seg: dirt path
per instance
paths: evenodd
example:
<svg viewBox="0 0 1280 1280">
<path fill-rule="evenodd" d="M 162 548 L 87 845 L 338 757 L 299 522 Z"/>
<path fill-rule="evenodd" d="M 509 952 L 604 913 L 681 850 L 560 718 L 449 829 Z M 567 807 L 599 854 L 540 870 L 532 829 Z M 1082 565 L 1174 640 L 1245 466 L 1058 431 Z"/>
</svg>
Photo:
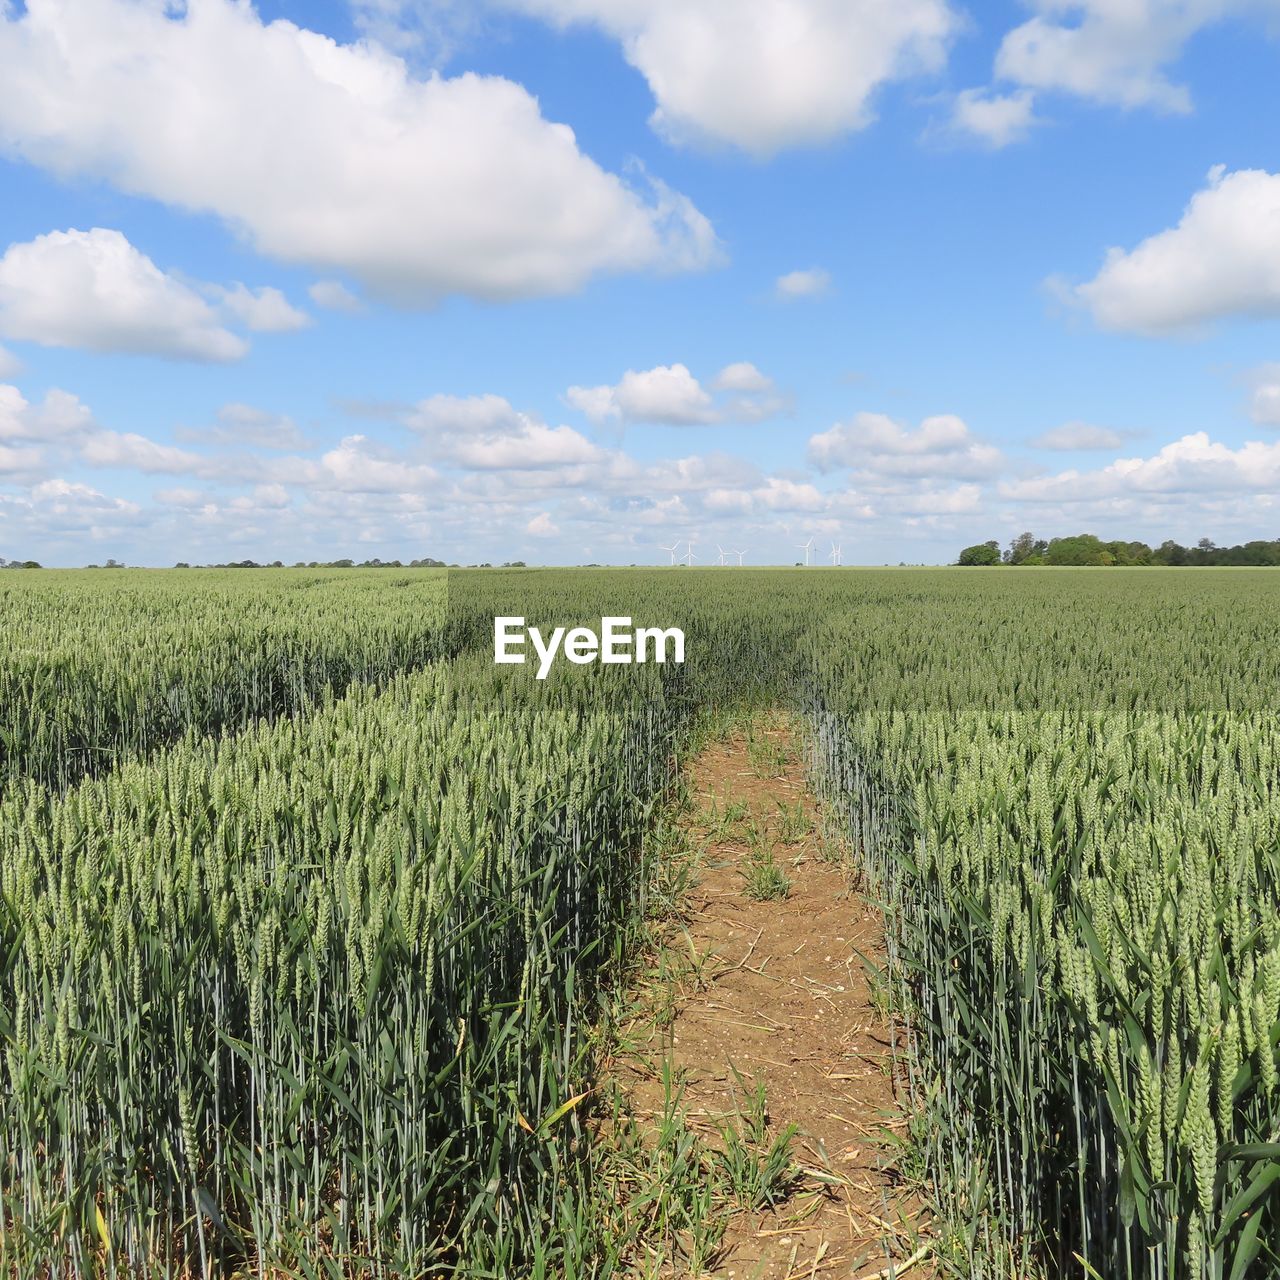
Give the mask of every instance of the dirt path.
<svg viewBox="0 0 1280 1280">
<path fill-rule="evenodd" d="M 684 928 L 667 944 L 686 958 L 672 1008 L 644 1047 L 648 1062 L 627 1077 L 625 1088 L 637 1118 L 661 1115 L 666 1087 L 654 1063 L 664 1055 L 682 1084 L 686 1122 L 714 1147 L 724 1148 L 726 1117 L 764 1150 L 792 1125 L 791 1178 L 779 1180 L 778 1203 L 732 1211 L 719 1255 L 705 1275 L 766 1280 L 875 1275 L 930 1275 L 924 1257 L 901 1269 L 922 1243 L 920 1206 L 896 1188 L 886 1170 L 886 1137 L 906 1131 L 894 1089 L 892 1037 L 861 956 L 878 960 L 882 946 L 881 921 L 851 884 L 849 863 L 822 840 L 817 804 L 807 788 L 795 740 L 785 724 L 772 723 L 710 746 L 688 769 L 695 806 L 685 821 L 690 838 L 705 850 L 696 884 L 687 896 Z"/>
</svg>

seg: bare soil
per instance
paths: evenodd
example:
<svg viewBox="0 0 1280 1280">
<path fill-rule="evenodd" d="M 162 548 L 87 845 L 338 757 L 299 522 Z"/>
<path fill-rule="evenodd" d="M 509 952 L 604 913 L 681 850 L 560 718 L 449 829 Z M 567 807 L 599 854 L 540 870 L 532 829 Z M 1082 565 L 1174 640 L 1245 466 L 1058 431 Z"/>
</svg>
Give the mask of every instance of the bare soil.
<svg viewBox="0 0 1280 1280">
<path fill-rule="evenodd" d="M 661 1114 L 664 1088 L 651 1070 L 655 1058 L 666 1054 L 684 1083 L 688 1123 L 715 1143 L 718 1123 L 742 1106 L 743 1084 L 762 1078 L 767 1088 L 769 1134 L 798 1126 L 791 1153 L 800 1173 L 787 1201 L 764 1211 L 735 1213 L 711 1275 L 739 1280 L 798 1280 L 802 1277 L 928 1276 L 927 1223 L 918 1201 L 900 1187 L 889 1169 L 894 1136 L 903 1137 L 907 1125 L 896 1077 L 893 1032 L 867 970 L 883 958 L 881 916 L 859 893 L 851 860 L 822 838 L 822 815 L 806 784 L 797 742 L 787 724 L 775 723 L 710 746 L 688 767 L 695 808 L 687 820 L 690 838 L 706 848 L 700 876 L 686 903 L 685 930 L 669 944 L 696 958 L 673 996 L 675 1009 L 645 1047 L 648 1066 L 617 1064 L 633 1113 L 642 1118 Z M 759 902 L 748 896 L 747 872 L 762 835 L 791 884 L 788 896 Z M 749 817 L 726 822 L 743 805 Z"/>
</svg>

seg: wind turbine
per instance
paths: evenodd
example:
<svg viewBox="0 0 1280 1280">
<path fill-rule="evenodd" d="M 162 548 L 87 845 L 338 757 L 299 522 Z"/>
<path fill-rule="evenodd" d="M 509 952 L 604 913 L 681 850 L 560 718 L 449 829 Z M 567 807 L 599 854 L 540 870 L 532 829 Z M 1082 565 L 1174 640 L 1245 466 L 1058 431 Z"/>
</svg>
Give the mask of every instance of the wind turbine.
<svg viewBox="0 0 1280 1280">
<path fill-rule="evenodd" d="M 811 536 L 805 544 L 795 544 L 797 548 L 803 550 L 805 555 L 804 564 L 807 568 L 810 563 L 810 554 L 816 540 Z"/>
<path fill-rule="evenodd" d="M 679 545 L 679 540 L 677 542 L 668 546 L 662 544 L 658 544 L 660 550 L 667 551 L 670 555 L 670 563 L 673 567 L 676 562 L 676 551 Z"/>
<path fill-rule="evenodd" d="M 684 558 L 687 566 L 692 567 L 695 559 L 692 541 L 688 541 L 688 549 Z"/>
<path fill-rule="evenodd" d="M 745 554 L 745 550 L 739 550 L 731 553 L 738 555 L 738 567 L 743 567 L 743 558 Z"/>
<path fill-rule="evenodd" d="M 830 558 L 834 566 L 840 566 L 842 563 L 842 550 L 841 545 L 833 542 L 829 559 Z"/>
<path fill-rule="evenodd" d="M 718 558 L 718 563 L 720 567 L 724 567 L 726 564 L 726 554 L 723 548 L 717 544 Z"/>
</svg>

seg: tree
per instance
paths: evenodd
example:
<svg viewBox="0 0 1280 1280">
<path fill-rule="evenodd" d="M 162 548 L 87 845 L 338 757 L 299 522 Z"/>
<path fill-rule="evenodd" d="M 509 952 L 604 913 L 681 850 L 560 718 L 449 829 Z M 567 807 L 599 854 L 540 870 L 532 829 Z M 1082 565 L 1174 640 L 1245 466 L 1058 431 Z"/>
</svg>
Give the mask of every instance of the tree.
<svg viewBox="0 0 1280 1280">
<path fill-rule="evenodd" d="M 1004 558 L 1006 563 L 1017 565 L 1025 563 L 1036 551 L 1037 543 L 1032 532 L 1024 532 L 1012 540 Z"/>
<path fill-rule="evenodd" d="M 999 543 L 993 539 L 983 543 L 973 545 L 962 550 L 957 563 L 962 566 L 982 566 L 997 565 L 1001 563 L 1001 557 Z"/>
<path fill-rule="evenodd" d="M 1114 557 L 1115 564 L 1122 566 L 1146 566 L 1151 564 L 1153 553 L 1150 547 L 1140 541 L 1116 541 L 1105 544 Z"/>
<path fill-rule="evenodd" d="M 1115 564 L 1115 555 L 1093 534 L 1081 534 L 1073 537 L 1051 539 L 1045 558 L 1047 564 L 1058 566 L 1097 566 Z"/>
</svg>

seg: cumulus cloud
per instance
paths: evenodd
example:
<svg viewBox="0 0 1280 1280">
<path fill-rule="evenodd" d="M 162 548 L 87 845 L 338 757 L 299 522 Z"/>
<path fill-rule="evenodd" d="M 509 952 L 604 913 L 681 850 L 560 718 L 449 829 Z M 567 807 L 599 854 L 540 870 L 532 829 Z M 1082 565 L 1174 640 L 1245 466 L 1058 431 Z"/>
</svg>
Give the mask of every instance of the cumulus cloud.
<svg viewBox="0 0 1280 1280">
<path fill-rule="evenodd" d="M 1068 92 L 1094 101 L 1127 108 L 1146 107 L 1181 114 L 1192 109 L 1188 88 L 1169 79 L 1165 70 L 1178 60 L 1187 41 L 1200 29 L 1231 14 L 1259 13 L 1276 7 L 1267 0 L 1111 0 L 1031 0 L 1035 15 L 1004 36 L 996 61 L 996 75 L 1032 89 Z"/>
<path fill-rule="evenodd" d="M 993 148 L 1001 148 L 1024 139 L 1036 122 L 1033 94 L 1028 89 L 1005 94 L 983 89 L 966 89 L 957 94 L 952 106 L 951 128 L 955 132 L 974 138 Z"/>
<path fill-rule="evenodd" d="M 138 504 L 122 499 L 109 497 L 88 485 L 59 478 L 53 478 L 35 485 L 29 493 L 33 503 L 47 507 L 50 515 L 84 516 L 91 513 L 98 516 L 105 512 L 128 515 L 137 515 L 140 511 Z"/>
<path fill-rule="evenodd" d="M 784 477 L 770 476 L 762 484 L 749 488 L 717 488 L 708 492 L 705 501 L 706 509 L 711 513 L 749 515 L 760 511 L 779 512 L 816 512 L 824 510 L 828 499 L 810 482 L 797 481 Z"/>
<path fill-rule="evenodd" d="M 467 396 L 437 394 L 420 401 L 407 416 L 405 425 L 425 435 L 442 435 L 476 433 L 496 433 L 501 431 L 518 429 L 521 415 L 505 398 L 494 394 Z"/>
<path fill-rule="evenodd" d="M 964 479 L 988 477 L 999 470 L 1004 462 L 998 449 L 975 438 L 963 420 L 953 415 L 938 415 L 927 418 L 914 430 L 881 413 L 858 413 L 852 420 L 810 437 L 808 448 L 810 462 L 823 472 L 846 468 L 883 477 L 946 477 Z"/>
<path fill-rule="evenodd" d="M 12 244 L 0 260 L 0 331 L 9 337 L 57 347 L 73 347 L 103 352 L 126 352 L 214 362 L 237 360 L 249 350 L 244 340 L 223 327 L 214 309 L 193 288 L 161 270 L 117 231 L 99 228 L 88 231 L 50 232 L 29 242 Z"/>
<path fill-rule="evenodd" d="M 1262 367 L 1254 373 L 1250 404 L 1250 413 L 1253 421 L 1262 425 L 1280 427 L 1280 363 L 1273 363 Z"/>
<path fill-rule="evenodd" d="M 288 490 L 279 483 L 256 484 L 249 493 L 238 495 L 230 500 L 231 509 L 244 512 L 277 511 L 289 507 L 291 500 Z"/>
<path fill-rule="evenodd" d="M 21 360 L 15 355 L 0 345 L 0 379 L 12 378 L 22 371 L 23 366 Z"/>
<path fill-rule="evenodd" d="M 36 471 L 43 462 L 43 455 L 39 449 L 29 446 L 0 444 L 0 474 L 8 476 L 23 475 Z"/>
<path fill-rule="evenodd" d="M 774 292 L 777 299 L 784 301 L 793 301 L 799 299 L 819 297 L 830 291 L 831 279 L 829 272 L 822 268 L 815 267 L 806 269 L 798 269 L 782 275 L 775 282 Z"/>
<path fill-rule="evenodd" d="M 363 305 L 357 295 L 340 282 L 332 280 L 322 280 L 311 285 L 308 291 L 309 296 L 316 305 L 328 309 L 354 314 L 363 310 Z"/>
<path fill-rule="evenodd" d="M 931 485 L 907 488 L 880 498 L 883 512 L 913 519 L 933 519 L 981 513 L 986 507 L 986 493 L 978 484 L 967 483 L 946 487 Z"/>
<path fill-rule="evenodd" d="M 83 563 L 85 558 L 101 558 L 102 554 L 92 549 L 92 544 L 111 539 L 114 552 L 116 539 L 134 537 L 146 522 L 148 517 L 139 504 L 126 499 L 108 496 L 86 484 L 59 477 L 41 479 L 20 493 L 0 495 L 0 522 L 6 530 L 6 540 L 23 547 L 23 554 L 29 554 L 28 548 L 41 547 L 39 558 L 47 562 L 51 547 L 72 548 L 73 559 Z"/>
<path fill-rule="evenodd" d="M 414 463 L 359 434 L 342 438 L 338 446 L 324 453 L 317 464 L 290 465 L 281 468 L 280 480 L 286 479 L 323 489 L 333 489 L 344 493 L 398 494 L 425 490 L 438 482 L 438 472 L 422 463 Z"/>
<path fill-rule="evenodd" d="M 772 381 L 750 362 L 737 362 L 722 369 L 706 388 L 682 362 L 643 371 L 628 370 L 617 384 L 590 387 L 572 386 L 565 392 L 565 400 L 598 426 L 608 422 L 680 425 L 704 425 L 734 421 L 758 421 L 777 413 L 784 405 Z"/>
<path fill-rule="evenodd" d="M 516 431 L 506 434 L 454 442 L 447 456 L 456 465 L 468 468 L 488 470 L 533 470 L 568 466 L 598 461 L 602 455 L 598 447 L 568 426 L 551 427 L 527 418 Z"/>
<path fill-rule="evenodd" d="M 537 537 L 554 537 L 560 533 L 560 529 L 553 521 L 549 513 L 543 511 L 529 520 L 525 527 L 526 532 Z"/>
<path fill-rule="evenodd" d="M 188 510 L 204 505 L 208 500 L 208 495 L 201 491 L 185 487 L 172 487 L 155 491 L 154 496 L 155 500 L 162 505 Z"/>
<path fill-rule="evenodd" d="M 30 404 L 16 386 L 0 385 L 0 440 L 19 440 L 45 443 L 70 440 L 96 428 L 91 412 L 76 396 L 56 388 L 50 390 L 40 404 Z"/>
<path fill-rule="evenodd" d="M 618 40 L 628 61 L 646 78 L 657 105 L 650 124 L 667 139 L 676 143 L 728 144 L 760 157 L 789 146 L 824 142 L 867 125 L 874 118 L 870 99 L 884 83 L 942 67 L 959 18 L 945 0 L 534 0 L 496 0 L 507 7 L 562 23 L 589 22 Z"/>
<path fill-rule="evenodd" d="M 174 434 L 178 439 L 190 442 L 252 447 L 273 450 L 303 449 L 310 443 L 292 418 L 238 402 L 233 402 L 222 406 L 216 413 L 217 425 L 207 428 L 178 428 Z"/>
<path fill-rule="evenodd" d="M 968 89 L 956 97 L 950 131 L 970 134 L 997 148 L 1021 139 L 1039 120 L 1035 113 L 1036 99 L 1048 93 L 1066 93 L 1093 103 L 1128 109 L 1142 108 L 1169 114 L 1187 114 L 1194 108 L 1189 87 L 1169 77 L 1193 37 L 1206 28 L 1228 20 L 1261 20 L 1268 35 L 1276 32 L 1277 0 L 1024 0 L 1034 15 L 1005 34 L 995 60 L 995 78 L 1012 89 Z"/>
<path fill-rule="evenodd" d="M 1193 196 L 1177 226 L 1149 237 L 1132 250 L 1111 248 L 1097 277 L 1070 290 L 1069 296 L 1089 309 L 1096 323 L 1104 329 L 1154 335 L 1192 332 L 1209 321 L 1233 315 L 1280 315 L 1280 175 L 1260 170 L 1227 171 L 1219 165 L 1209 172 L 1207 186 Z"/>
<path fill-rule="evenodd" d="M 467 397 L 437 395 L 420 402 L 405 419 L 405 424 L 425 437 L 435 457 L 461 467 L 479 470 L 532 471 L 598 462 L 605 458 L 602 450 L 568 426 L 551 427 L 531 415 L 519 412 L 502 397 L 491 394 Z"/>
<path fill-rule="evenodd" d="M 231 287 L 212 286 L 212 291 L 223 309 L 238 319 L 246 328 L 256 332 L 291 332 L 307 327 L 312 323 L 311 317 L 288 302 L 283 293 L 274 287 L 264 287 L 254 290 L 241 283 L 237 283 Z"/>
<path fill-rule="evenodd" d="M 402 60 L 373 42 L 345 45 L 284 20 L 264 22 L 249 3 L 207 0 L 181 7 L 154 0 L 30 0 L 22 9 L 0 8 L 0 148 L 55 173 L 103 178 L 123 190 L 222 218 L 266 255 L 348 275 L 379 296 L 419 305 L 456 292 L 494 299 L 569 292 L 603 271 L 698 268 L 716 259 L 718 248 L 711 226 L 686 198 L 654 181 L 642 195 L 583 155 L 570 128 L 543 119 L 536 100 L 520 86 L 496 76 L 413 77 Z"/>
<path fill-rule="evenodd" d="M 349 0 L 356 28 L 365 36 L 397 51 L 423 58 L 433 66 L 440 66 L 454 53 L 459 43 L 474 33 L 481 23 L 481 7 L 472 0 Z"/>
<path fill-rule="evenodd" d="M 749 362 L 736 362 L 725 367 L 716 375 L 711 384 L 714 389 L 747 393 L 765 393 L 774 391 L 774 381 Z"/>
<path fill-rule="evenodd" d="M 1148 497 L 1183 500 L 1194 496 L 1254 491 L 1274 491 L 1280 488 L 1280 443 L 1247 442 L 1237 448 L 1212 440 L 1206 432 L 1197 432 L 1166 445 L 1151 457 L 1119 459 L 1100 469 L 1086 472 L 1074 468 L 1056 474 L 1010 481 L 1000 486 L 1001 496 L 1027 502 L 1079 503 L 1111 498 Z"/>
<path fill-rule="evenodd" d="M 715 421 L 715 409 L 711 395 L 681 362 L 644 371 L 628 370 L 616 386 L 570 387 L 566 393 L 567 401 L 597 423 L 610 419 L 633 422 L 651 422 L 686 425 Z"/>
<path fill-rule="evenodd" d="M 84 462 L 95 467 L 136 470 L 146 474 L 197 474 L 207 469 L 208 460 L 202 455 L 155 441 L 138 433 L 99 429 L 86 439 L 80 449 L 80 455 Z"/>
<path fill-rule="evenodd" d="M 1032 445 L 1039 448 L 1058 451 L 1073 451 L 1102 450 L 1120 447 L 1123 443 L 1122 435 L 1112 429 L 1078 421 L 1072 421 L 1046 431 L 1030 441 Z"/>
</svg>

